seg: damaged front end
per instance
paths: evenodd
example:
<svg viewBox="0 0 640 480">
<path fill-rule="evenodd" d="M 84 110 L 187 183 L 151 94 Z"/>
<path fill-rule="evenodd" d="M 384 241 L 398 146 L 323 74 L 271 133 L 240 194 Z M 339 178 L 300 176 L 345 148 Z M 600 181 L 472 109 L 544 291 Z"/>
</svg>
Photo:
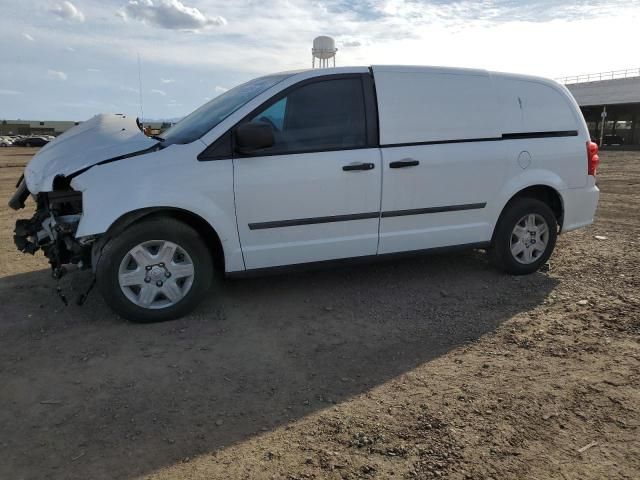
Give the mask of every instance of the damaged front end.
<svg viewBox="0 0 640 480">
<path fill-rule="evenodd" d="M 65 272 L 65 265 L 75 264 L 84 269 L 92 267 L 92 250 L 101 235 L 76 237 L 80 221 L 86 213 L 83 209 L 83 193 L 73 189 L 71 185 L 72 180 L 95 166 L 139 156 L 161 149 L 161 139 L 149 138 L 142 132 L 136 118 L 121 114 L 99 114 L 70 129 L 40 149 L 27 164 L 9 204 L 13 210 L 23 209 L 30 195 L 36 203 L 36 212 L 31 218 L 18 220 L 15 225 L 14 240 L 17 247 L 22 252 L 34 254 L 40 249 L 49 260 L 54 277 L 59 279 Z M 95 280 L 95 276 L 86 293 L 77 302 L 83 302 Z M 58 292 L 65 303 L 65 299 L 58 286 Z"/>
<path fill-rule="evenodd" d="M 76 239 L 75 235 L 82 213 L 82 193 L 73 190 L 61 176 L 60 181 L 54 182 L 54 192 L 41 192 L 33 196 L 36 203 L 36 213 L 29 219 L 21 219 L 16 221 L 14 233 L 14 241 L 18 250 L 27 253 L 34 254 L 41 249 L 49 260 L 54 278 L 59 278 L 65 273 L 64 264 L 77 264 L 82 268 L 88 268 L 91 263 L 91 241 L 82 242 Z M 29 195 L 25 180 L 22 177 L 17 186 L 17 190 L 9 203 L 12 208 L 17 210 L 23 208 Z"/>
</svg>

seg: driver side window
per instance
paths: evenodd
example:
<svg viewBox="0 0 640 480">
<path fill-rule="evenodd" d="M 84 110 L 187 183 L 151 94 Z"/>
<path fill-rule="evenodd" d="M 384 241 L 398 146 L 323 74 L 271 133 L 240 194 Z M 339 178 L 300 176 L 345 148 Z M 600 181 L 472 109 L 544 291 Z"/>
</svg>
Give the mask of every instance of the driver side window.
<svg viewBox="0 0 640 480">
<path fill-rule="evenodd" d="M 276 131 L 281 131 L 283 130 L 287 100 L 286 96 L 269 107 L 257 116 L 253 121 L 257 120 L 260 121 L 266 121 L 272 125 Z"/>
<path fill-rule="evenodd" d="M 304 85 L 292 91 L 286 96 L 254 116 L 250 121 L 269 123 L 274 130 L 275 144 L 261 153 L 278 154 L 357 148 L 366 147 L 366 131 L 364 97 L 362 85 L 360 78 L 342 78 L 344 79 L 324 80 Z"/>
</svg>

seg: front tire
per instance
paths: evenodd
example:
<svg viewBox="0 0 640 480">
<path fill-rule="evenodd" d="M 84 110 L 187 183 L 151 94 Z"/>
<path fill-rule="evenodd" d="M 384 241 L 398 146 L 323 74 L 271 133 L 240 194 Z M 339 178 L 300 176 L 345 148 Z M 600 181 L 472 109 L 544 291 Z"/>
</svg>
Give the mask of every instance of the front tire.
<svg viewBox="0 0 640 480">
<path fill-rule="evenodd" d="M 546 263 L 554 250 L 557 238 L 558 227 L 555 215 L 547 204 L 535 198 L 520 198 L 511 202 L 501 216 L 495 230 L 492 245 L 489 251 L 489 255 L 493 264 L 503 271 L 515 275 L 523 275 L 533 273 Z"/>
<path fill-rule="evenodd" d="M 200 303 L 211 285 L 213 270 L 212 258 L 197 231 L 188 225 L 169 217 L 158 217 L 140 221 L 132 225 L 106 243 L 101 252 L 96 271 L 97 284 L 106 302 L 116 313 L 129 320 L 141 323 L 149 323 L 170 320 L 186 315 Z"/>
</svg>

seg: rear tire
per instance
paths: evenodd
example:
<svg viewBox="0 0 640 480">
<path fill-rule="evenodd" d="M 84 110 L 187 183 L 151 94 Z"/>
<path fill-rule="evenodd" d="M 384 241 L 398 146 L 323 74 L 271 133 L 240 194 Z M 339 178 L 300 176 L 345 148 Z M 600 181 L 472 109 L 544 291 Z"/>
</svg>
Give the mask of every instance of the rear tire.
<svg viewBox="0 0 640 480">
<path fill-rule="evenodd" d="M 189 313 L 201 302 L 211 285 L 213 270 L 212 258 L 198 232 L 188 225 L 169 217 L 155 217 L 135 223 L 107 242 L 102 250 L 96 271 L 97 284 L 106 302 L 116 313 L 129 320 L 140 323 L 160 322 L 175 319 Z"/>
<path fill-rule="evenodd" d="M 490 260 L 497 268 L 514 275 L 523 275 L 533 273 L 546 263 L 554 250 L 557 238 L 558 226 L 554 213 L 547 204 L 537 199 L 525 197 L 513 200 L 506 208 L 501 216 L 495 229 L 492 245 L 488 252 Z"/>
</svg>

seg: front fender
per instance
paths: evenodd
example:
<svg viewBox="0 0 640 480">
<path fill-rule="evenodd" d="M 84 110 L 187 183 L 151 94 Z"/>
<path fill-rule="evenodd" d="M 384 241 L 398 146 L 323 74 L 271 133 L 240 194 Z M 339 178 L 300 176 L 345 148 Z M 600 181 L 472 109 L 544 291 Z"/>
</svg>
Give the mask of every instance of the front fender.
<svg viewBox="0 0 640 480">
<path fill-rule="evenodd" d="M 195 157 L 204 147 L 200 145 L 184 145 L 174 145 L 163 150 L 134 158 L 96 166 L 74 178 L 71 185 L 83 194 L 83 212 L 76 234 L 76 238 L 104 234 L 119 219 L 130 212 L 151 208 L 174 208 L 194 213 L 209 223 L 219 236 L 224 252 L 226 271 L 244 270 L 244 265 L 236 225 L 233 189 L 233 166 L 231 160 L 200 162 Z"/>
</svg>

